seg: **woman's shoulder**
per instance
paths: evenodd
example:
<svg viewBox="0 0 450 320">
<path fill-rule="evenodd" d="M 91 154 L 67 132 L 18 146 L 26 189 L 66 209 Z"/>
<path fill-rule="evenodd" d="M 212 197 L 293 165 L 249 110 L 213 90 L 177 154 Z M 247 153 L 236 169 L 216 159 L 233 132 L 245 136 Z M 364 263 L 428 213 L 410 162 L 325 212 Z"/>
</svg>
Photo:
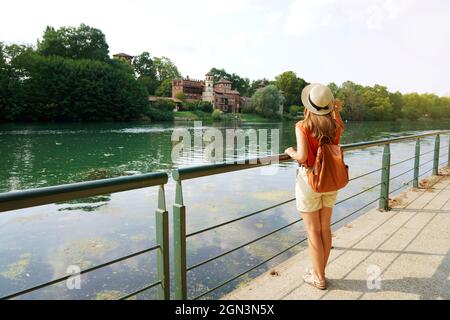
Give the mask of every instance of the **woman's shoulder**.
<svg viewBox="0 0 450 320">
<path fill-rule="evenodd" d="M 301 120 L 297 122 L 295 126 L 295 127 L 300 129 L 303 130 L 306 128 L 303 126 L 303 120 Z"/>
</svg>

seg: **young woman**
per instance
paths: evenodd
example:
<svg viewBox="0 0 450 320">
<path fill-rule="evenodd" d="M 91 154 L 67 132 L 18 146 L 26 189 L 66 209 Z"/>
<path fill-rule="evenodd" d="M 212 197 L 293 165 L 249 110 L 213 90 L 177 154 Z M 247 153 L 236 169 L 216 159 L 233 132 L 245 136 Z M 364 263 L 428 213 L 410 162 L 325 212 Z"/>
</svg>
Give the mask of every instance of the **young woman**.
<svg viewBox="0 0 450 320">
<path fill-rule="evenodd" d="M 322 136 L 329 136 L 334 144 L 339 144 L 341 135 L 344 125 L 339 113 L 342 107 L 341 103 L 333 97 L 331 90 L 326 86 L 319 84 L 311 84 L 302 91 L 301 99 L 305 107 L 304 120 L 297 123 L 295 128 L 297 143 L 297 149 L 289 148 L 284 152 L 300 164 L 297 170 L 296 185 L 295 189 L 297 209 L 300 211 L 307 230 L 309 251 L 312 262 L 312 269 L 308 268 L 303 278 L 305 282 L 321 290 L 326 290 L 325 270 L 330 253 L 332 243 L 331 224 L 332 211 L 336 201 L 338 191 L 319 193 L 314 192 L 308 183 L 307 171 L 312 169 L 316 158 L 319 141 Z"/>
</svg>

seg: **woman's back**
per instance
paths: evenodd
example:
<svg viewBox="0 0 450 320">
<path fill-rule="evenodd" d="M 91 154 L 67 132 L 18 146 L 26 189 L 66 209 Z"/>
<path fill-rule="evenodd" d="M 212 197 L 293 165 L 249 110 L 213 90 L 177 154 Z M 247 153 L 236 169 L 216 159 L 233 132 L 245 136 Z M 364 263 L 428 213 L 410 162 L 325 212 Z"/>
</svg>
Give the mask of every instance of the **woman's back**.
<svg viewBox="0 0 450 320">
<path fill-rule="evenodd" d="M 307 138 L 308 152 L 307 166 L 311 168 L 314 164 L 316 158 L 319 145 L 319 141 L 318 139 L 314 137 L 313 133 L 307 128 L 303 125 L 303 121 L 299 121 L 296 125 L 302 132 L 305 136 Z M 338 125 L 333 144 L 339 145 L 342 131 L 342 128 Z"/>
</svg>

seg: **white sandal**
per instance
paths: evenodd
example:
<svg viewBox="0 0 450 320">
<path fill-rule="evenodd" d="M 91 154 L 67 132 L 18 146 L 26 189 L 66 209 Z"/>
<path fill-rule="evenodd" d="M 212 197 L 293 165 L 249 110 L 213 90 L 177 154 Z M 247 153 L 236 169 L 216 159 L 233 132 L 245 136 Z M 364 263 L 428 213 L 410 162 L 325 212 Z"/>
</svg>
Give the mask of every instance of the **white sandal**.
<svg viewBox="0 0 450 320">
<path fill-rule="evenodd" d="M 310 274 L 306 274 L 303 278 L 304 282 L 320 290 L 326 290 L 326 281 L 324 280 L 320 281 L 322 280 L 317 279 L 314 275 Z"/>
<path fill-rule="evenodd" d="M 306 273 L 303 278 L 304 282 L 320 290 L 326 290 L 326 280 L 320 280 L 316 277 L 315 277 L 313 269 L 311 267 L 307 267 L 305 271 L 306 271 Z"/>
</svg>

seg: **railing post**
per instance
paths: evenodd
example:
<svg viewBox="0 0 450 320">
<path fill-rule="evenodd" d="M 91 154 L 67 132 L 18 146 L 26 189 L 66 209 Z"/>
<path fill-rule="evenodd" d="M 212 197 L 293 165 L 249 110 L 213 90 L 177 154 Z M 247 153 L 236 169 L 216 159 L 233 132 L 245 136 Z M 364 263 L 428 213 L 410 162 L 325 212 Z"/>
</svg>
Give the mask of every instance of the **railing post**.
<svg viewBox="0 0 450 320">
<path fill-rule="evenodd" d="M 448 166 L 450 166 L 450 135 L 449 133 L 449 138 L 448 153 Z"/>
<path fill-rule="evenodd" d="M 391 157 L 390 150 L 390 144 L 385 144 L 384 148 L 382 160 L 382 168 L 381 185 L 380 196 L 379 209 L 383 211 L 389 211 L 389 194 L 390 172 L 390 161 Z"/>
<path fill-rule="evenodd" d="M 175 295 L 176 300 L 187 300 L 187 290 L 186 252 L 186 212 L 183 200 L 181 180 L 176 179 L 176 193 L 175 202 L 173 206 L 173 221 L 174 225 L 173 229 L 174 235 L 174 273 Z"/>
<path fill-rule="evenodd" d="M 159 296 L 161 300 L 170 300 L 170 281 L 169 258 L 169 227 L 168 214 L 166 207 L 164 185 L 159 185 L 158 202 L 158 207 L 156 211 L 156 227 L 157 243 L 160 247 L 158 252 L 157 261 L 157 268 L 158 278 L 161 283 L 159 287 Z"/>
<path fill-rule="evenodd" d="M 439 162 L 440 136 L 441 135 L 437 134 L 435 142 L 434 158 L 433 171 L 433 175 L 437 176 L 439 172 Z"/>
<path fill-rule="evenodd" d="M 416 142 L 415 151 L 414 173 L 413 187 L 415 188 L 419 188 L 419 177 L 420 159 L 420 138 L 418 138 Z"/>
</svg>

